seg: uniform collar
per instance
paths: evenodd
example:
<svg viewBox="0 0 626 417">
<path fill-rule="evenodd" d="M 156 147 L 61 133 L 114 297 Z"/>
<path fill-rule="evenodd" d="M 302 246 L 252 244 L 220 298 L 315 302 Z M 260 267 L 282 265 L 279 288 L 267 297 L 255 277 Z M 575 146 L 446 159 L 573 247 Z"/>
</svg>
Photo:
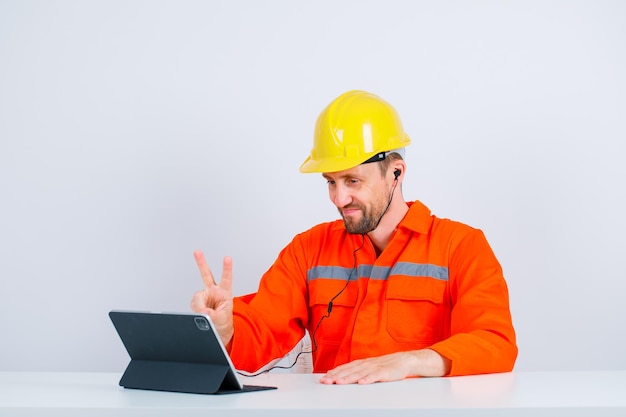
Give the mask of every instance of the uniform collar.
<svg viewBox="0 0 626 417">
<path fill-rule="evenodd" d="M 433 220 L 430 209 L 417 200 L 413 202 L 407 202 L 409 210 L 399 225 L 400 226 L 422 234 L 428 234 Z"/>
</svg>

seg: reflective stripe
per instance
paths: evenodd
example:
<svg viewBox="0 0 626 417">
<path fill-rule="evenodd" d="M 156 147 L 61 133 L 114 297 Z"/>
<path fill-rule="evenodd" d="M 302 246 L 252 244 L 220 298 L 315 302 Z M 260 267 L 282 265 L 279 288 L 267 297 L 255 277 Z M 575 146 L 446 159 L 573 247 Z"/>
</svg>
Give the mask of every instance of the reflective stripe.
<svg viewBox="0 0 626 417">
<path fill-rule="evenodd" d="M 412 277 L 426 277 L 446 281 L 448 280 L 448 268 L 431 264 L 421 264 L 406 262 L 401 262 L 391 267 L 364 265 L 358 265 L 358 275 L 361 277 L 368 277 L 371 279 L 386 280 L 392 275 L 402 275 Z M 326 279 L 347 280 L 353 268 L 349 268 L 332 266 L 318 266 L 310 269 L 307 274 L 307 281 L 318 279 Z"/>
<path fill-rule="evenodd" d="M 353 268 L 349 268 L 329 266 L 318 266 L 312 268 L 308 270 L 307 275 L 307 281 L 318 279 L 326 279 L 347 280 L 350 274 L 353 270 Z M 358 269 L 359 271 L 359 276 L 363 275 L 371 270 L 371 265 L 360 265 Z"/>
<path fill-rule="evenodd" d="M 405 262 L 399 262 L 392 269 L 390 275 L 403 275 L 417 277 L 428 277 L 440 280 L 447 281 L 448 279 L 448 268 L 443 266 L 439 266 L 431 264 L 421 264 Z"/>
</svg>

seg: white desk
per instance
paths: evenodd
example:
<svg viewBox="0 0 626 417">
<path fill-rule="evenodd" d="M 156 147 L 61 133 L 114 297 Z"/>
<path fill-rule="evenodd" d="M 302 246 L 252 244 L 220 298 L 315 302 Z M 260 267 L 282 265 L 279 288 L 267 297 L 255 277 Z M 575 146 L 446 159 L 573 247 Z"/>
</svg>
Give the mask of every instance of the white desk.
<svg viewBox="0 0 626 417">
<path fill-rule="evenodd" d="M 244 384 L 277 385 L 278 390 L 224 395 L 200 395 L 124 389 L 118 386 L 120 375 L 112 373 L 30 373 L 0 372 L 0 416 L 60 416 L 64 417 L 119 416 L 198 416 L 295 417 L 366 416 L 530 416 L 534 417 L 557 416 L 626 417 L 626 371 L 599 371 L 595 372 L 527 372 L 446 378 L 416 379 L 370 385 L 327 386 L 317 383 L 318 375 L 304 374 L 268 374 L 253 378 L 243 378 Z"/>
</svg>

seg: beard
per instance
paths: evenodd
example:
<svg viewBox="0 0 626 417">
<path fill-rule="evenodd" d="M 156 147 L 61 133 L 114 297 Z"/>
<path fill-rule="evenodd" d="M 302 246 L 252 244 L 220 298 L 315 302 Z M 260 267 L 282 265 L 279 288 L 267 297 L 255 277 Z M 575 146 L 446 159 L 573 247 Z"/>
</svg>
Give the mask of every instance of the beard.
<svg viewBox="0 0 626 417">
<path fill-rule="evenodd" d="M 340 208 L 339 210 L 347 231 L 351 234 L 365 234 L 374 230 L 380 221 L 386 210 L 382 207 L 367 207 L 361 204 L 351 204 L 343 208 L 358 209 L 363 213 L 359 221 L 349 217 L 344 217 Z"/>
</svg>

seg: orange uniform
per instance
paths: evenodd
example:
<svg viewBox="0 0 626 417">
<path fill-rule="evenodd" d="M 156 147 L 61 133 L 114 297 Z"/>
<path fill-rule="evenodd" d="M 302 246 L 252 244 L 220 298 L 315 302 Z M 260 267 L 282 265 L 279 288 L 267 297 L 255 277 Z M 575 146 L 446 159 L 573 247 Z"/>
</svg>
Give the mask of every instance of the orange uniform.
<svg viewBox="0 0 626 417">
<path fill-rule="evenodd" d="M 459 375 L 511 371 L 518 355 L 509 307 L 508 292 L 500 265 L 481 231 L 451 220 L 436 218 L 421 202 L 408 203 L 409 211 L 378 258 L 368 236 L 348 234 L 342 220 L 320 224 L 297 236 L 281 252 L 275 262 L 262 278 L 257 293 L 234 299 L 234 335 L 229 351 L 235 367 L 252 372 L 289 352 L 304 334 L 306 328 L 312 336 L 314 372 L 324 372 L 353 360 L 402 351 L 431 348 L 452 361 L 449 375 Z"/>
</svg>

